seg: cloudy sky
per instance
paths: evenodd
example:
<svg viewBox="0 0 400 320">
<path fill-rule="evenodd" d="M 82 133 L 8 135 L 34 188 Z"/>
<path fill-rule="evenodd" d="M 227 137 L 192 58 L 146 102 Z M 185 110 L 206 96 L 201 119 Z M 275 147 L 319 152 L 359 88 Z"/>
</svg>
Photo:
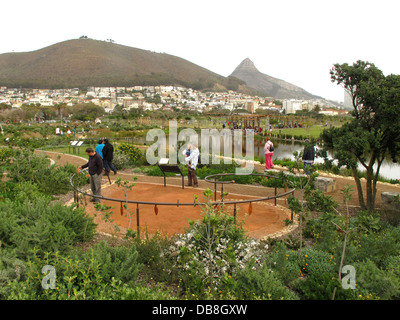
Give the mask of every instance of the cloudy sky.
<svg viewBox="0 0 400 320">
<path fill-rule="evenodd" d="M 66 40 L 78 38 L 83 35 L 99 40 L 112 39 L 119 44 L 178 56 L 224 76 L 230 75 L 239 63 L 246 58 L 250 58 L 261 72 L 299 86 L 313 94 L 319 95 L 332 100 L 343 101 L 343 89 L 330 81 L 329 71 L 334 63 L 351 63 L 361 60 L 372 62 L 386 74 L 400 74 L 400 46 L 398 42 L 400 1 L 396 0 L 323 0 L 204 0 L 200 1 L 184 0 L 115 0 L 111 1 L 97 0 L 64 1 L 34 0 L 15 0 L 2 2 L 2 36 L 0 42 L 0 53 L 33 51 Z"/>
</svg>

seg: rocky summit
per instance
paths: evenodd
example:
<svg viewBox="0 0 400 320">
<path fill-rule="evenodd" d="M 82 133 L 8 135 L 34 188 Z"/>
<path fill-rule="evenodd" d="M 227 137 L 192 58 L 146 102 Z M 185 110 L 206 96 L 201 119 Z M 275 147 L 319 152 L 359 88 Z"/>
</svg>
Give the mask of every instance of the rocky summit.
<svg viewBox="0 0 400 320">
<path fill-rule="evenodd" d="M 322 97 L 314 95 L 295 85 L 260 72 L 249 58 L 245 58 L 236 68 L 231 75 L 245 82 L 250 87 L 254 89 L 263 95 L 265 95 L 279 99 L 317 99 Z"/>
</svg>

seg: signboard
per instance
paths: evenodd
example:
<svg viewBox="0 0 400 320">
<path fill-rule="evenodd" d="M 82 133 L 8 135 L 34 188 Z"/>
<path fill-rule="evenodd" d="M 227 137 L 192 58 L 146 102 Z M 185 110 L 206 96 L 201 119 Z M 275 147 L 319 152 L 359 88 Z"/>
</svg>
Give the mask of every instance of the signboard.
<svg viewBox="0 0 400 320">
<path fill-rule="evenodd" d="M 78 148 L 79 147 L 85 142 L 83 141 L 79 141 L 77 144 Z"/>
<path fill-rule="evenodd" d="M 75 146 L 78 142 L 79 141 L 71 141 L 71 146 Z"/>
<path fill-rule="evenodd" d="M 159 160 L 159 164 L 168 164 L 169 160 L 168 158 L 162 158 Z"/>
</svg>

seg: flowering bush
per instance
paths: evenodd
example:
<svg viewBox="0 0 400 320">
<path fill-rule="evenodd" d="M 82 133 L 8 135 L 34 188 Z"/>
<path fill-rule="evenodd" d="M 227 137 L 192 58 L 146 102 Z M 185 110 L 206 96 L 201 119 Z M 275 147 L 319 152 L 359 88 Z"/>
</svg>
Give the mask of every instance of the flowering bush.
<svg viewBox="0 0 400 320">
<path fill-rule="evenodd" d="M 175 261 L 175 266 L 180 270 L 181 284 L 192 292 L 203 294 L 202 290 L 207 289 L 214 293 L 220 291 L 222 286 L 226 286 L 226 282 L 249 264 L 255 268 L 262 264 L 262 254 L 264 249 L 257 240 L 246 237 L 242 224 L 236 225 L 232 216 L 225 213 L 223 208 L 218 212 L 212 205 L 207 204 L 203 212 L 203 217 L 202 221 L 190 221 L 190 226 L 186 233 L 177 235 L 174 243 L 163 253 Z M 204 194 L 210 198 L 212 194 L 211 190 L 206 190 Z"/>
</svg>

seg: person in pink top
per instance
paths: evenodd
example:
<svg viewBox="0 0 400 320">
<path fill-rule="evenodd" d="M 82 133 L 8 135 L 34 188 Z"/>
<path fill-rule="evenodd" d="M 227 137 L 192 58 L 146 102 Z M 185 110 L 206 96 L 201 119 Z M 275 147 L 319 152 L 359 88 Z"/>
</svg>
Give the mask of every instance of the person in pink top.
<svg viewBox="0 0 400 320">
<path fill-rule="evenodd" d="M 266 170 L 268 170 L 274 168 L 273 162 L 272 161 L 272 157 L 274 153 L 273 150 L 274 150 L 273 145 L 272 141 L 271 143 L 269 136 L 268 138 L 267 136 L 265 146 L 264 145 L 265 160 L 265 166 Z"/>
</svg>

